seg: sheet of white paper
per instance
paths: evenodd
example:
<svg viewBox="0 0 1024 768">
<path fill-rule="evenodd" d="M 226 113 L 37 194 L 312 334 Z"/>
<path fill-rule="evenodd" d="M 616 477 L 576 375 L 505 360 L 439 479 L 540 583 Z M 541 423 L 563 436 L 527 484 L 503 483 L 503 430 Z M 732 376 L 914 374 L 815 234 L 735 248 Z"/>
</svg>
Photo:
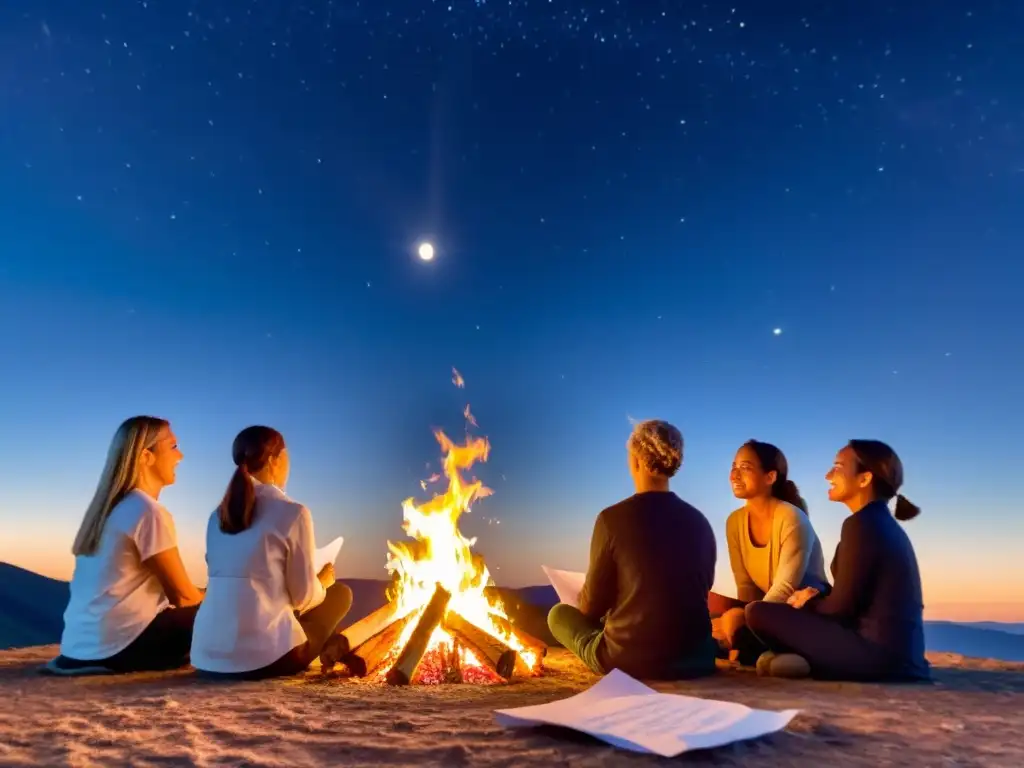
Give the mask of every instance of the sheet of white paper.
<svg viewBox="0 0 1024 768">
<path fill-rule="evenodd" d="M 713 748 L 782 731 L 800 710 L 771 711 L 755 710 L 740 704 L 657 692 L 618 670 L 614 670 L 588 690 L 569 698 L 545 704 L 495 711 L 497 723 L 507 727 L 530 727 L 543 724 L 567 727 L 593 736 L 614 746 L 632 751 L 652 753 L 665 757 L 674 757 L 687 751 Z"/>
<path fill-rule="evenodd" d="M 339 553 L 343 543 L 343 537 L 338 537 L 323 547 L 316 550 L 314 556 L 314 566 L 315 572 L 319 573 L 322 568 L 329 563 L 333 565 Z"/>
<path fill-rule="evenodd" d="M 578 598 L 585 582 L 585 574 L 579 572 L 559 570 L 542 565 L 543 570 L 554 588 L 561 602 L 578 608 Z"/>
</svg>

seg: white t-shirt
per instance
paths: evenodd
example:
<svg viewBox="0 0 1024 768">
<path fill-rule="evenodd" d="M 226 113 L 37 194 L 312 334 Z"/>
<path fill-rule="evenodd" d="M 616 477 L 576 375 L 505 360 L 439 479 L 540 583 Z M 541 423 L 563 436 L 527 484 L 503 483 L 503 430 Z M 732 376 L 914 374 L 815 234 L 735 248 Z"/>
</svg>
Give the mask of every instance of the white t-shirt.
<svg viewBox="0 0 1024 768">
<path fill-rule="evenodd" d="M 143 491 L 134 488 L 109 513 L 96 554 L 89 556 L 77 556 L 70 588 L 70 599 L 64 614 L 64 627 L 61 643 L 61 655 L 84 661 L 104 660 L 123 650 L 136 640 L 159 613 L 169 605 L 161 584 L 154 573 L 142 564 L 151 557 L 178 545 L 172 516 L 163 506 Z"/>
<path fill-rule="evenodd" d="M 212 513 L 207 530 L 207 560 L 209 579 L 206 593 L 195 620 L 190 661 L 199 670 L 218 673 L 249 672 L 260 669 L 278 660 L 292 649 L 306 642 L 307 638 L 295 615 L 312 609 L 322 602 L 326 593 L 314 569 L 315 540 L 311 513 L 306 507 L 290 499 L 278 487 L 254 481 L 256 504 L 253 525 L 238 534 L 227 534 L 220 530 L 218 514 Z"/>
</svg>

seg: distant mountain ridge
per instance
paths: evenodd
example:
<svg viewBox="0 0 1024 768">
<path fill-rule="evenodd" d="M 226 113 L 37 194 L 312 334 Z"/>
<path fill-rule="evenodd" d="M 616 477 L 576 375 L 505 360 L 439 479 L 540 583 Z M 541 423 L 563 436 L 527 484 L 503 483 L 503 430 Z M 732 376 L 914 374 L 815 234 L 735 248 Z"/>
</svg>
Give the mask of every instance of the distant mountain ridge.
<svg viewBox="0 0 1024 768">
<path fill-rule="evenodd" d="M 936 623 L 952 623 L 974 628 L 992 630 L 1004 632 L 1016 635 L 1024 635 L 1024 622 L 1006 622 L 982 621 L 980 622 L 933 622 Z"/>
<path fill-rule="evenodd" d="M 63 622 L 63 614 L 69 595 L 69 583 L 46 577 L 10 564 L 0 563 L 0 649 L 59 643 Z M 1014 662 L 1024 662 L 1024 623 L 977 622 L 966 624 L 943 621 L 925 622 L 927 649 L 932 652 L 942 652 Z M 501 596 L 510 617 L 528 633 L 549 644 L 555 644 L 546 626 L 546 611 L 558 601 L 554 590 L 549 584 L 516 589 L 496 587 L 492 590 Z M 344 579 L 353 591 L 353 605 L 345 623 L 357 621 L 383 604 L 389 581 L 369 579 Z"/>
<path fill-rule="evenodd" d="M 63 628 L 63 613 L 69 598 L 69 583 L 49 578 L 10 564 L 0 562 L 0 648 L 13 648 L 58 642 Z"/>
</svg>

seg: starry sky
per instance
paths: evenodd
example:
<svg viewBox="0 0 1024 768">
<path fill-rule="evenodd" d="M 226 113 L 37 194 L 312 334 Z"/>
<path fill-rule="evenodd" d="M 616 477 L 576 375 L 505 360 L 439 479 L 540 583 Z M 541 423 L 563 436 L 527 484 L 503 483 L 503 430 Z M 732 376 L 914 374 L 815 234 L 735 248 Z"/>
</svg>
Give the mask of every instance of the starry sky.
<svg viewBox="0 0 1024 768">
<path fill-rule="evenodd" d="M 205 521 L 231 475 L 231 439 L 249 423 L 268 423 L 284 432 L 294 464 L 288 491 L 313 509 L 319 541 L 346 536 L 338 571 L 342 576 L 385 577 L 386 540 L 401 538 L 401 504 L 438 465 L 434 426 L 461 438 L 467 402 L 493 448 L 479 475 L 495 492 L 463 520 L 500 584 L 543 583 L 542 564 L 583 570 L 596 512 L 631 492 L 624 451 L 631 418 L 664 417 L 682 428 L 687 452 L 675 489 L 705 512 L 720 534 L 719 590 L 730 593 L 723 520 L 735 506 L 727 479 L 735 449 L 751 436 L 783 447 L 829 557 L 846 511 L 826 501 L 824 473 L 849 437 L 883 438 L 899 450 L 906 466 L 906 494 L 925 510 L 912 524 L 931 617 L 1024 620 L 1023 517 L 1011 480 L 1022 462 L 1019 382 L 1024 370 L 1024 318 L 1016 307 L 1024 271 L 1024 47 L 1024 5 L 1004 0 L 941 3 L 821 1 L 723 3 L 527 0 L 129 1 L 11 0 L 0 7 L 0 394 L 0 558 L 66 579 L 72 571 L 70 546 L 117 423 L 138 411 L 171 419 L 186 459 L 162 499 L 176 517 L 185 564 L 202 584 Z M 415 257 L 424 239 L 437 248 L 431 263 Z M 452 366 L 465 377 L 465 390 L 452 386 Z"/>
</svg>

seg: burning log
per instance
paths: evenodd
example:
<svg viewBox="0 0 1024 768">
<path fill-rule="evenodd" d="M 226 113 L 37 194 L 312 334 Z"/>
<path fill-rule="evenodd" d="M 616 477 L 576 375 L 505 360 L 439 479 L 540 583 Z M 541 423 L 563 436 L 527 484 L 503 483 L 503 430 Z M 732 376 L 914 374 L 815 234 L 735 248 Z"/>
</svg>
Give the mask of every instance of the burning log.
<svg viewBox="0 0 1024 768">
<path fill-rule="evenodd" d="M 382 607 L 345 629 L 327 643 L 320 657 L 323 672 L 327 674 L 340 662 L 344 663 L 347 658 L 352 659 L 359 676 L 365 675 L 366 671 L 362 662 L 353 658 L 353 651 L 389 627 L 395 620 L 397 605 L 391 601 Z M 347 664 L 351 671 L 353 666 Z"/>
<path fill-rule="evenodd" d="M 411 681 L 434 632 L 443 620 L 451 594 L 438 582 L 433 596 L 421 615 L 415 629 L 393 665 L 387 674 L 388 685 L 408 685 Z"/>
<path fill-rule="evenodd" d="M 514 625 L 508 619 L 492 613 L 489 615 L 494 624 L 503 634 L 516 636 L 526 650 L 536 655 L 538 668 L 547 652 L 547 646 L 541 641 Z M 521 654 L 517 654 L 516 668 L 522 674 L 532 674 L 535 670 L 529 669 Z"/>
<path fill-rule="evenodd" d="M 474 652 L 478 659 L 506 681 L 512 676 L 518 657 L 517 652 L 502 641 L 492 636 L 464 619 L 452 611 L 444 620 L 445 629 L 455 636 Z"/>
<path fill-rule="evenodd" d="M 456 684 L 464 682 L 461 664 L 461 647 L 459 638 L 454 637 L 449 651 L 443 654 L 444 675 L 443 679 L 445 683 Z"/>
<path fill-rule="evenodd" d="M 382 607 L 345 629 L 341 634 L 345 636 L 351 649 L 357 648 L 386 629 L 396 620 L 397 604 L 389 601 Z"/>
<path fill-rule="evenodd" d="M 339 660 L 356 676 L 365 677 L 384 663 L 393 650 L 407 624 L 415 614 L 411 614 L 389 624 L 381 631 L 371 637 L 350 653 Z"/>
</svg>

